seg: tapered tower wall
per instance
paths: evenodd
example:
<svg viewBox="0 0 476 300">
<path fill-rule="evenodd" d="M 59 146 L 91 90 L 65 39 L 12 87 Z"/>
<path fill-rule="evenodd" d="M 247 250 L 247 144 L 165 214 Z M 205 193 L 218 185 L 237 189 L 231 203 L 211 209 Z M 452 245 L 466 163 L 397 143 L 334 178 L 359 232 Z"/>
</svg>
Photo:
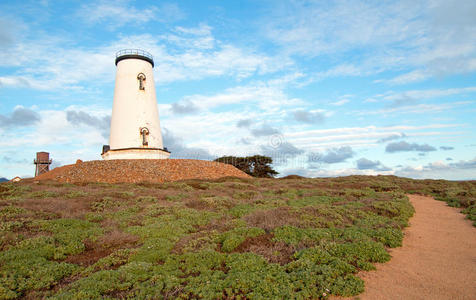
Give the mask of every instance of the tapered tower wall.
<svg viewBox="0 0 476 300">
<path fill-rule="evenodd" d="M 113 107 L 111 121 L 111 126 L 108 152 L 102 153 L 103 159 L 155 159 L 168 158 L 170 153 L 164 150 L 163 140 L 162 139 L 153 73 L 153 61 L 151 57 L 135 54 L 116 57 L 116 65 L 117 65 Z"/>
</svg>

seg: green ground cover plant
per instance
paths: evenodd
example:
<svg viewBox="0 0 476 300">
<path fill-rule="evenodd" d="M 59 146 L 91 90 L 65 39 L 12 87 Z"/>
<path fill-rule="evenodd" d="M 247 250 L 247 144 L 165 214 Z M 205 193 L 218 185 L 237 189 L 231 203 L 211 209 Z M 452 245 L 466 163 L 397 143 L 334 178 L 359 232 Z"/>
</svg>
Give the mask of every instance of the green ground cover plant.
<svg viewBox="0 0 476 300">
<path fill-rule="evenodd" d="M 352 296 L 363 292 L 364 283 L 356 274 L 361 270 L 372 270 L 376 262 L 386 262 L 391 258 L 386 248 L 402 246 L 403 230 L 414 211 L 405 193 L 427 194 L 461 209 L 475 223 L 476 209 L 475 204 L 476 184 L 472 182 L 413 180 L 391 176 L 350 176 L 341 178 L 311 179 L 295 177 L 290 179 L 244 179 L 228 178 L 209 182 L 196 180 L 161 184 L 60 184 L 52 182 L 22 182 L 15 184 L 0 184 L 0 299 L 35 298 L 60 299 L 115 299 L 119 298 L 182 299 L 198 298 L 205 299 L 326 299 L 329 295 Z"/>
<path fill-rule="evenodd" d="M 467 219 L 471 220 L 476 228 L 476 181 L 457 181 L 435 180 L 417 180 L 392 176 L 380 176 L 385 178 L 385 182 L 392 182 L 401 189 L 408 193 L 422 194 L 431 196 L 438 200 L 446 202 L 449 206 L 454 207 L 461 208 L 463 213 L 467 215 Z"/>
</svg>

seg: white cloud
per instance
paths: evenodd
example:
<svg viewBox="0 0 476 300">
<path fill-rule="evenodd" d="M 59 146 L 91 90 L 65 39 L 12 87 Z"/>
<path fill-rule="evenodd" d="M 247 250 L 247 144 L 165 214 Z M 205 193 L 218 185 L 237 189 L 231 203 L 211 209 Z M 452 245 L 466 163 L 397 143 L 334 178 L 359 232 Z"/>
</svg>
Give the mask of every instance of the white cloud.
<svg viewBox="0 0 476 300">
<path fill-rule="evenodd" d="M 155 8 L 149 9 L 139 10 L 131 6 L 126 6 L 124 1 L 116 1 L 112 2 L 106 1 L 102 1 L 94 5 L 88 4 L 83 6 L 79 13 L 79 15 L 83 17 L 85 21 L 92 24 L 105 22 L 106 21 L 111 21 L 110 26 L 121 26 L 130 22 L 138 23 L 147 22 L 155 16 Z"/>
<path fill-rule="evenodd" d="M 476 6 L 475 1 L 461 1 L 457 3 L 439 0 L 418 2 L 410 1 L 374 2 L 355 0 L 342 2 L 319 2 L 301 1 L 276 4 L 263 23 L 265 28 L 265 34 L 289 55 L 312 57 L 327 56 L 338 62 L 327 71 L 316 73 L 315 81 L 324 77 L 345 76 L 355 76 L 376 74 L 389 69 L 403 71 L 403 74 L 392 79 L 380 81 L 392 84 L 403 84 L 447 75 L 471 72 L 476 71 L 476 19 L 473 14 Z M 344 57 L 350 53 L 352 61 L 335 60 L 334 57 Z"/>
<path fill-rule="evenodd" d="M 305 74 L 301 72 L 291 72 L 281 77 L 273 79 L 267 80 L 267 84 L 271 86 L 278 86 L 276 87 L 282 86 L 286 86 L 292 84 L 301 85 L 298 81 L 306 77 L 306 74 Z M 286 64 L 290 65 L 293 63 L 289 60 Z M 274 57 L 273 60 L 275 59 Z"/>
<path fill-rule="evenodd" d="M 474 175 L 476 171 L 476 156 L 472 159 L 466 160 L 461 160 L 457 162 L 446 163 L 442 161 L 436 161 L 429 163 L 425 165 L 411 166 L 406 166 L 401 168 L 394 173 L 398 176 L 402 176 L 414 178 L 426 178 L 439 179 L 443 178 L 451 180 L 460 180 L 475 179 Z"/>
<path fill-rule="evenodd" d="M 370 126 L 364 127 L 339 128 L 311 130 L 290 130 L 283 132 L 284 137 L 290 142 L 299 147 L 312 151 L 319 151 L 334 147 L 350 146 L 354 148 L 378 147 L 382 140 L 397 136 L 409 138 L 427 136 L 442 136 L 446 135 L 453 136 L 461 135 L 463 132 L 447 131 L 426 131 L 429 129 L 440 129 L 458 127 L 462 125 L 458 124 L 428 124 L 430 125 L 414 126 L 402 125 L 383 127 Z"/>
<path fill-rule="evenodd" d="M 19 76 L 4 76 L 0 77 L 0 87 L 4 86 L 11 87 L 22 87 L 27 88 L 31 87 L 31 85 L 29 80 L 23 77 Z"/>
<path fill-rule="evenodd" d="M 161 36 L 161 39 L 169 43 L 174 44 L 182 48 L 193 49 L 211 49 L 215 47 L 216 41 L 212 34 L 212 27 L 202 23 L 197 27 L 191 28 L 187 28 L 179 26 L 175 27 L 173 32 Z"/>
<path fill-rule="evenodd" d="M 460 88 L 438 89 L 416 90 L 412 90 L 401 92 L 390 92 L 382 97 L 382 100 L 388 101 L 392 101 L 393 104 L 398 104 L 398 102 L 406 100 L 410 101 L 414 101 L 422 99 L 438 98 L 451 95 L 470 93 L 476 92 L 476 87 L 471 87 Z"/>
<path fill-rule="evenodd" d="M 342 64 L 331 68 L 323 72 L 318 72 L 313 75 L 311 80 L 319 80 L 324 78 L 333 77 L 354 76 L 358 76 L 363 74 L 362 70 L 358 67 L 357 67 L 353 64 Z"/>
<path fill-rule="evenodd" d="M 350 112 L 353 114 L 364 116 L 371 115 L 379 115 L 386 116 L 389 114 L 408 114 L 412 113 L 416 114 L 429 113 L 446 112 L 452 109 L 457 107 L 470 105 L 476 102 L 474 101 L 459 101 L 455 102 L 451 102 L 435 104 L 424 104 L 410 105 L 399 107 L 395 107 L 373 110 L 365 110 Z"/>
<path fill-rule="evenodd" d="M 392 169 L 385 167 L 377 170 L 371 169 L 366 169 L 360 170 L 357 168 L 338 168 L 334 169 L 321 167 L 316 169 L 310 169 L 306 167 L 298 166 L 294 166 L 280 170 L 280 176 L 284 176 L 292 174 L 296 174 L 307 177 L 332 177 L 354 175 L 394 175 L 419 179 L 420 178 L 442 179 L 453 180 L 462 180 L 475 179 L 474 175 L 476 170 L 476 157 L 469 160 L 464 160 L 454 163 L 450 163 L 448 164 L 442 161 L 435 161 L 425 165 L 407 166 L 400 166 L 392 170 Z"/>
<path fill-rule="evenodd" d="M 324 129 L 310 130 L 298 132 L 290 133 L 289 136 L 296 137 L 305 137 L 309 135 L 317 136 L 321 135 L 336 134 L 357 134 L 361 133 L 368 134 L 368 133 L 381 131 L 389 135 L 396 134 L 400 134 L 400 131 L 410 131 L 426 129 L 443 128 L 448 128 L 461 126 L 461 124 L 430 124 L 428 125 L 415 126 L 407 125 L 399 125 L 379 127 L 375 126 L 357 127 L 344 127 L 340 128 Z"/>
<path fill-rule="evenodd" d="M 94 82 L 98 81 L 102 82 L 114 80 L 114 61 L 113 63 L 114 51 L 112 48 L 104 47 L 97 49 L 88 49 L 86 50 L 79 48 L 74 49 L 64 48 L 62 44 L 66 41 L 53 38 L 41 38 L 38 40 L 20 41 L 15 47 L 14 57 L 6 58 L 18 62 L 16 74 L 5 76 L 0 78 L 0 85 L 16 87 L 23 87 L 42 90 L 52 90 L 83 89 L 78 84 L 84 81 Z M 55 49 L 55 53 L 51 54 L 51 49 Z M 8 65 L 8 61 L 5 61 L 4 65 Z M 1 58 L 0 65 L 2 65 Z"/>
<path fill-rule="evenodd" d="M 296 121 L 305 123 L 310 124 L 320 124 L 324 122 L 325 120 L 326 114 L 325 110 L 320 109 L 318 110 L 307 110 L 299 109 L 301 110 L 296 110 L 292 112 L 292 115 Z"/>
<path fill-rule="evenodd" d="M 404 84 L 422 81 L 430 77 L 430 75 L 427 71 L 419 70 L 415 70 L 410 72 L 400 75 L 388 80 L 376 80 L 373 82 L 383 82 L 395 85 Z"/>
<path fill-rule="evenodd" d="M 198 114 L 175 116 L 166 112 L 161 104 L 161 123 L 164 132 L 168 129 L 173 135 L 182 138 L 183 149 L 203 149 L 212 156 L 230 155 L 248 155 L 261 153 L 263 146 L 273 145 L 273 137 L 254 137 L 250 135 L 250 127 L 237 128 L 235 124 L 246 116 L 259 124 L 264 121 L 276 120 L 281 123 L 283 115 L 280 110 L 268 112 L 256 109 L 257 101 L 247 110 L 233 111 L 213 111 L 209 109 L 220 102 L 211 102 L 213 106 L 209 106 Z M 92 126 L 87 122 L 77 122 L 73 124 L 67 120 L 67 111 L 83 111 L 97 119 L 102 119 L 110 113 L 110 109 L 98 107 L 90 107 L 72 106 L 60 111 L 39 111 L 40 114 L 50 116 L 40 122 L 32 131 L 21 134 L 21 138 L 17 138 L 18 132 L 7 134 L 0 145 L 3 150 L 23 148 L 31 157 L 39 148 L 52 152 L 54 159 L 66 163 L 73 163 L 77 159 L 100 159 L 99 153 L 103 144 L 107 144 L 102 131 Z M 366 127 L 345 128 L 299 131 L 292 127 L 280 128 L 282 142 L 290 144 L 302 151 L 323 151 L 331 148 L 348 146 L 365 148 L 377 146 L 379 139 L 405 131 L 408 137 L 426 134 L 424 130 L 434 128 L 449 128 L 455 124 L 431 124 L 423 126 L 410 126 L 406 125 L 383 127 L 370 126 Z M 317 169 L 308 172 L 308 176 L 336 176 L 352 174 L 392 174 L 390 171 L 361 170 L 351 169 L 325 170 Z M 306 168 L 308 163 L 298 156 L 288 160 L 281 168 Z M 237 142 L 238 137 L 247 137 L 247 144 Z M 78 149 L 74 151 L 64 151 L 65 148 Z M 25 164 L 25 170 L 29 164 Z"/>
<path fill-rule="evenodd" d="M 284 87 L 273 86 L 262 83 L 257 83 L 244 86 L 239 86 L 227 89 L 224 92 L 209 96 L 197 95 L 185 96 L 181 101 L 185 103 L 189 103 L 195 107 L 205 110 L 209 110 L 221 106 L 237 104 L 241 104 L 246 106 L 255 105 L 261 110 L 269 112 L 276 112 L 285 107 L 305 104 L 301 99 L 293 98 L 289 98 L 283 90 Z M 164 106 L 165 110 L 169 108 L 168 106 Z"/>
<path fill-rule="evenodd" d="M 153 36 L 148 34 L 125 36 L 116 41 L 97 47 L 84 48 L 73 46 L 75 42 L 66 38 L 32 34 L 35 38 L 26 38 L 17 42 L 7 54 L 0 57 L 0 66 L 15 66 L 17 71 L 0 77 L 0 86 L 20 87 L 44 90 L 89 89 L 96 84 L 108 82 L 113 82 L 115 69 L 114 62 L 115 52 L 121 49 L 130 48 L 141 48 L 153 53 L 155 65 L 155 80 L 159 83 L 168 83 L 176 81 L 193 80 L 199 80 L 204 78 L 225 76 L 233 78 L 238 81 L 256 74 L 262 74 L 273 73 L 293 63 L 291 60 L 272 57 L 258 53 L 251 49 L 242 48 L 216 40 L 211 32 L 211 27 L 202 24 L 195 28 L 178 27 L 170 34 L 162 36 Z"/>
<path fill-rule="evenodd" d="M 38 110 L 38 115 L 47 116 L 38 121 L 34 127 L 20 130 L 8 131 L 1 132 L 2 137 L 0 140 L 0 157 L 3 153 L 14 152 L 20 162 L 13 165 L 7 163 L 2 165 L 2 169 L 6 168 L 10 177 L 18 175 L 28 174 L 33 175 L 33 169 L 32 160 L 37 151 L 49 151 L 55 163 L 70 164 L 75 162 L 79 158 L 83 160 L 96 160 L 101 159 L 100 155 L 103 144 L 108 144 L 107 138 L 104 135 L 104 128 L 97 128 L 96 124 L 78 123 L 73 124 L 67 120 L 67 111 L 78 110 L 85 112 L 93 118 L 101 119 L 107 116 L 111 111 L 107 109 L 102 109 L 95 106 L 87 107 L 75 106 L 71 106 L 63 110 Z M 20 153 L 17 149 L 21 149 Z"/>
<path fill-rule="evenodd" d="M 410 37 L 416 38 L 421 33 L 410 30 L 416 27 L 421 27 L 417 18 L 421 11 L 419 5 L 402 2 L 397 4 L 374 4 L 363 1 L 342 2 L 337 2 L 327 5 L 318 2 L 314 3 L 294 2 L 285 4 L 281 6 L 276 5 L 277 9 L 270 17 L 270 22 L 267 28 L 268 36 L 291 51 L 302 54 L 313 55 L 327 52 L 344 51 L 357 46 L 390 44 L 404 40 Z M 288 13 L 293 10 L 293 14 Z"/>
<path fill-rule="evenodd" d="M 101 24 L 112 30 L 127 24 L 132 24 L 139 25 L 153 21 L 160 22 L 169 22 L 182 19 L 185 15 L 176 4 L 163 4 L 159 6 L 149 5 L 146 7 L 137 8 L 128 1 L 124 0 L 109 1 L 110 0 L 105 0 L 93 3 L 86 3 L 81 6 L 76 15 L 83 20 L 87 24 L 92 25 Z"/>
<path fill-rule="evenodd" d="M 271 59 L 265 56 L 243 50 L 232 45 L 222 45 L 214 48 L 202 51 L 198 47 L 193 50 L 175 54 L 165 53 L 166 49 L 162 49 L 159 54 L 154 56 L 157 66 L 160 72 L 156 72 L 156 80 L 160 83 L 165 83 L 182 80 L 194 80 L 206 77 L 228 76 L 240 79 L 246 78 L 257 73 L 266 73 L 274 70 L 268 65 L 272 63 Z"/>
<path fill-rule="evenodd" d="M 330 103 L 332 105 L 337 106 L 341 106 L 345 104 L 350 102 L 351 101 L 347 99 L 344 99 L 340 100 Z"/>
<path fill-rule="evenodd" d="M 283 176 L 295 174 L 306 177 L 334 177 L 354 175 L 373 175 L 371 176 L 380 175 L 394 175 L 394 170 L 384 171 L 374 170 L 370 169 L 360 170 L 356 168 L 351 168 L 329 169 L 325 168 L 319 169 L 294 168 L 293 168 L 287 168 L 280 171 L 279 177 Z"/>
</svg>

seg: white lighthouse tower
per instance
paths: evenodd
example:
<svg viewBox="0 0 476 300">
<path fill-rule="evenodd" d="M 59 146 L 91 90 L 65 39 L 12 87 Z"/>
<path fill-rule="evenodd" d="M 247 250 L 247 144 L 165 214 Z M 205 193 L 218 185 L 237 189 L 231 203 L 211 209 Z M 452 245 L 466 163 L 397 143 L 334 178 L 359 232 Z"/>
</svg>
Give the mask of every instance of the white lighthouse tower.
<svg viewBox="0 0 476 300">
<path fill-rule="evenodd" d="M 145 51 L 128 49 L 117 52 L 115 62 L 117 67 L 111 123 L 109 145 L 104 146 L 102 156 L 104 160 L 119 159 L 166 159 L 171 155 L 163 145 L 153 74 L 154 61 L 152 55 Z"/>
</svg>

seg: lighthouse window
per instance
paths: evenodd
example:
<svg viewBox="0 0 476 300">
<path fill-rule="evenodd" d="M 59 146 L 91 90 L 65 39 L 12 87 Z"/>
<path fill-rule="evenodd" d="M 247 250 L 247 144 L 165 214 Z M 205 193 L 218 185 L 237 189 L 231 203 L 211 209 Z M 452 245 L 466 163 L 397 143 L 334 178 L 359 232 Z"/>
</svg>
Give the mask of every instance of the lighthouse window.
<svg viewBox="0 0 476 300">
<path fill-rule="evenodd" d="M 148 142 L 149 130 L 145 127 L 144 127 L 140 129 L 140 133 L 142 137 L 142 145 L 144 146 L 148 146 Z"/>
<path fill-rule="evenodd" d="M 146 78 L 145 74 L 141 73 L 139 73 L 137 77 L 137 78 L 139 81 L 139 90 L 145 90 L 145 83 L 144 85 Z"/>
</svg>

